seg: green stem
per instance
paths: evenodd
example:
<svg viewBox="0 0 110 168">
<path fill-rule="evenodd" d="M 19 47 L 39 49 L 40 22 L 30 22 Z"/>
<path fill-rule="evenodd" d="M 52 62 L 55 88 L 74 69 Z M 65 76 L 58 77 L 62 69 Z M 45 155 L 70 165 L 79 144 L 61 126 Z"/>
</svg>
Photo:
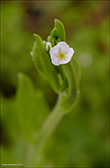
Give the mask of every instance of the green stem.
<svg viewBox="0 0 110 168">
<path fill-rule="evenodd" d="M 26 158 L 25 162 L 25 166 L 29 167 L 30 166 L 31 168 L 32 164 L 31 166 L 32 163 L 34 151 L 35 148 L 34 145 L 33 145 L 29 143 L 28 145 L 28 149 Z"/>
<path fill-rule="evenodd" d="M 61 97 L 62 97 L 60 94 L 56 105 L 52 112 L 51 112 L 49 116 L 43 124 L 37 135 L 37 143 L 35 149 L 36 150 L 33 158 L 33 162 L 34 166 L 40 166 L 41 159 L 42 153 L 42 152 L 47 141 L 50 136 L 53 132 L 56 127 L 64 115 L 64 111 L 63 113 L 60 108 Z"/>
</svg>

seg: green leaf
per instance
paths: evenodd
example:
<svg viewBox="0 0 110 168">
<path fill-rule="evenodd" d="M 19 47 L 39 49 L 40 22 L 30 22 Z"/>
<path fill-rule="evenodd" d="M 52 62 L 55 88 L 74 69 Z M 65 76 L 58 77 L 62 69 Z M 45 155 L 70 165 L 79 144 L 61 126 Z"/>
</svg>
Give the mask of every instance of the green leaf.
<svg viewBox="0 0 110 168">
<path fill-rule="evenodd" d="M 71 64 L 73 69 L 76 76 L 76 77 L 78 84 L 81 78 L 81 69 L 79 64 L 75 57 L 73 57 L 71 61 Z"/>
<path fill-rule="evenodd" d="M 51 41 L 53 47 L 54 46 L 56 45 L 55 40 L 56 42 L 56 29 L 57 31 L 56 27 L 54 28 L 53 29 L 50 34 L 50 38 L 48 39 L 50 43 Z"/>
<path fill-rule="evenodd" d="M 70 61 L 68 64 L 65 64 L 62 66 L 65 74 L 67 78 L 68 86 L 68 88 L 64 94 L 62 98 L 61 107 L 63 110 L 64 111 L 66 112 L 72 110 L 70 109 L 74 107 L 75 100 L 76 102 L 77 96 L 78 84 L 74 70 L 72 67 L 72 65 Z"/>
<path fill-rule="evenodd" d="M 65 30 L 63 25 L 62 22 L 57 19 L 55 19 L 55 24 L 53 30 L 51 31 L 49 40 L 52 44 L 52 46 L 54 46 L 60 41 L 66 41 L 65 36 Z"/>
<path fill-rule="evenodd" d="M 60 92 L 61 90 L 59 77 L 54 65 L 52 65 L 49 55 L 50 54 L 47 54 L 43 47 L 42 39 L 39 37 L 41 36 L 35 35 L 34 34 L 36 41 L 34 45 L 33 52 L 33 57 L 35 66 L 37 70 L 41 75 L 42 77 L 48 81 L 56 92 Z"/>
<path fill-rule="evenodd" d="M 59 37 L 61 41 L 66 41 L 65 36 L 65 30 L 62 22 L 57 19 L 55 19 L 55 23 L 56 31 L 56 36 L 58 36 Z"/>
<path fill-rule="evenodd" d="M 37 70 L 42 77 L 46 80 L 48 80 L 48 78 L 46 74 L 45 68 L 42 61 L 41 57 L 41 53 L 37 45 L 36 41 L 34 42 L 33 51 L 33 58 L 34 64 Z M 42 55 L 43 55 L 43 54 L 42 53 Z M 44 59 L 45 59 L 45 58 L 44 57 Z"/>
<path fill-rule="evenodd" d="M 37 121 L 38 121 L 38 130 L 40 128 L 41 124 L 42 122 L 43 124 L 43 122 L 47 117 L 50 112 L 50 108 L 45 99 L 42 91 L 43 90 L 37 89 L 35 92 L 36 99 L 37 103 L 37 107 L 39 110 L 39 116 L 37 117 L 39 117 Z"/>
<path fill-rule="evenodd" d="M 28 141 L 33 142 L 33 136 L 35 133 L 39 128 L 42 123 L 48 114 L 49 110 L 49 109 L 46 104 L 45 106 L 44 99 L 42 102 L 42 94 L 38 94 L 38 91 L 36 94 L 36 91 L 31 80 L 28 76 L 23 74 L 19 74 L 19 79 L 17 95 L 16 99 L 17 101 L 18 116 L 20 127 L 21 125 L 21 130 L 22 130 L 25 136 L 28 140 Z"/>
</svg>

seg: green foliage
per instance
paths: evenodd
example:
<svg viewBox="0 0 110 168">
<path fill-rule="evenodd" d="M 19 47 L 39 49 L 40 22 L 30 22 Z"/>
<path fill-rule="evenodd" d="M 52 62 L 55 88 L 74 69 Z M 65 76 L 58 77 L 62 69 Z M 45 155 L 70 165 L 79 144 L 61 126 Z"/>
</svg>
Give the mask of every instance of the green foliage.
<svg viewBox="0 0 110 168">
<path fill-rule="evenodd" d="M 56 70 L 55 66 L 53 66 L 50 60 L 50 56 L 49 55 L 46 51 L 44 47 L 45 45 L 43 47 L 43 42 L 39 35 L 35 34 L 34 37 L 35 35 L 36 42 L 34 44 L 33 51 L 33 55 L 34 63 L 36 68 L 43 78 L 47 80 L 51 85 L 53 89 L 57 92 L 61 92 L 65 90 L 67 86 L 67 82 L 65 77 L 64 79 L 64 74 L 62 74 L 64 72 L 61 69 L 62 68 L 58 68 L 60 72 L 60 70 L 62 71 L 61 75 L 60 73 L 58 74 Z M 51 31 L 51 35 L 50 35 L 48 40 L 53 43 L 56 44 L 56 41 L 59 39 L 61 41 L 65 40 L 65 32 L 63 24 L 58 20 L 55 20 L 55 26 L 53 30 Z"/>
<path fill-rule="evenodd" d="M 80 88 L 77 84 L 77 89 L 80 90 L 78 105 L 74 107 L 68 115 L 65 115 L 49 140 L 45 147 L 44 160 L 41 164 L 45 167 L 93 167 L 109 167 L 109 144 L 108 146 L 109 133 L 108 108 L 109 102 L 108 83 L 109 79 L 108 75 L 109 69 L 108 60 L 109 46 L 109 17 L 108 12 L 109 8 L 108 1 L 63 1 L 51 1 L 43 2 L 45 1 L 29 2 L 4 2 L 3 0 L 1 11 L 2 15 L 1 19 L 2 35 L 1 33 L 2 42 L 1 49 L 2 53 L 1 64 L 2 88 L 1 106 L 2 134 L 2 146 L 1 150 L 2 156 L 2 163 L 25 163 L 26 160 L 30 161 L 32 157 L 30 143 L 27 143 L 27 140 L 33 142 L 29 138 L 25 139 L 21 132 L 24 132 L 21 125 L 18 120 L 18 105 L 16 108 L 15 94 L 10 90 L 14 86 L 15 92 L 17 88 L 17 75 L 19 71 L 28 74 L 35 84 L 37 89 L 42 89 L 45 97 L 49 104 L 50 108 L 52 108 L 56 102 L 57 95 L 49 85 L 47 80 L 42 80 L 47 77 L 41 75 L 41 77 L 37 74 L 30 56 L 30 52 L 33 44 L 33 38 L 32 36 L 33 32 L 39 34 L 44 39 L 46 39 L 52 28 L 54 18 L 58 18 L 64 23 L 67 34 L 67 42 L 76 50 L 73 59 L 72 58 L 70 67 L 74 65 L 75 81 L 79 79 L 80 70 L 78 68 L 75 58 L 80 62 L 81 68 L 81 75 Z M 41 125 L 40 125 L 44 120 L 39 121 L 40 117 L 46 118 L 46 114 L 41 113 L 45 107 L 46 103 L 41 91 L 35 89 L 32 83 L 32 89 L 38 97 L 40 109 L 38 116 L 36 119 L 36 126 L 38 122 L 37 130 Z M 55 72 L 57 72 L 60 81 L 63 86 L 63 81 L 65 80 L 64 90 L 69 87 L 66 75 L 62 66 L 55 67 Z M 56 27 L 54 26 L 53 36 L 55 37 L 55 43 L 53 39 L 52 44 L 59 42 L 61 40 L 55 36 L 56 31 Z M 88 55 L 91 59 L 91 63 L 87 64 Z M 68 89 L 67 89 L 65 93 L 68 95 Z M 46 110 L 49 115 L 50 110 Z M 40 74 L 37 68 L 37 72 Z M 50 38 L 49 36 L 47 42 Z"/>
<path fill-rule="evenodd" d="M 53 29 L 50 34 L 49 39 L 48 39 L 50 43 L 51 41 L 52 45 L 53 46 L 57 44 L 57 42 L 61 41 L 65 41 L 66 40 L 65 37 L 65 30 L 63 24 L 57 19 L 55 19 L 55 24 Z"/>
<path fill-rule="evenodd" d="M 81 78 L 81 69 L 80 65 L 76 59 L 77 58 L 73 57 L 71 63 L 73 69 L 76 76 L 77 83 L 79 84 L 79 82 Z"/>
<path fill-rule="evenodd" d="M 79 64 L 75 58 L 73 57 L 71 62 L 65 65 L 62 65 L 62 68 L 67 78 L 68 83 L 68 87 L 64 94 L 62 98 L 61 106 L 65 112 L 69 112 L 74 106 L 77 98 L 78 96 L 78 94 L 79 90 L 78 92 L 79 81 L 81 77 L 81 70 Z"/>
<path fill-rule="evenodd" d="M 57 19 L 55 19 L 55 24 L 56 32 L 55 37 L 56 35 L 59 39 L 60 37 L 60 41 L 66 41 L 65 34 L 65 30 L 63 25 L 62 22 Z"/>
<path fill-rule="evenodd" d="M 38 71 L 42 76 L 42 77 L 48 81 L 49 81 L 49 82 L 54 89 L 54 90 L 58 92 L 60 89 L 60 84 L 58 76 L 56 71 L 50 61 L 49 55 L 48 55 L 43 47 L 43 43 L 41 38 L 38 35 L 34 35 L 36 40 L 35 44 L 34 42 L 33 53 L 33 57 L 35 66 Z"/>
<path fill-rule="evenodd" d="M 78 63 L 75 58 L 73 58 L 72 65 L 69 63 L 65 65 L 60 66 L 56 69 L 59 71 L 59 74 L 57 72 L 55 68 L 55 66 L 53 66 L 50 60 L 49 55 L 45 50 L 44 46 L 43 48 L 43 43 L 41 38 L 37 35 L 34 35 L 36 40 L 35 44 L 34 42 L 33 53 L 34 63 L 38 71 L 51 85 L 54 89 L 54 90 L 58 92 L 65 91 L 65 95 L 63 96 L 61 104 L 61 109 L 62 107 L 63 111 L 68 111 L 73 107 L 77 97 L 78 86 L 80 77 L 80 67 Z M 55 45 L 58 38 L 60 42 L 65 40 L 65 32 L 63 24 L 58 20 L 55 20 L 55 24 L 54 28 L 51 32 L 51 34 L 49 40 L 50 42 L 54 42 Z M 63 85 L 60 85 L 59 79 L 58 76 L 59 78 L 58 74 L 59 75 L 62 77 L 63 81 Z"/>
<path fill-rule="evenodd" d="M 20 73 L 19 76 L 18 90 L 17 95 L 17 105 L 18 117 L 21 128 L 21 129 L 28 140 L 32 142 L 33 141 L 33 137 L 36 132 L 44 120 L 47 116 L 49 112 L 49 109 L 42 97 L 42 92 L 38 91 L 36 91 L 30 78 L 26 75 Z"/>
<path fill-rule="evenodd" d="M 67 93 L 64 93 L 66 94 L 62 97 L 62 101 L 61 106 L 62 107 L 64 111 L 70 111 L 70 110 L 74 105 L 75 100 L 76 102 L 77 94 L 77 90 L 78 90 L 77 86 L 77 82 L 75 74 L 73 69 L 71 65 L 71 63 L 66 64 L 68 65 L 63 65 L 63 68 L 65 73 L 67 77 L 68 84 Z"/>
</svg>

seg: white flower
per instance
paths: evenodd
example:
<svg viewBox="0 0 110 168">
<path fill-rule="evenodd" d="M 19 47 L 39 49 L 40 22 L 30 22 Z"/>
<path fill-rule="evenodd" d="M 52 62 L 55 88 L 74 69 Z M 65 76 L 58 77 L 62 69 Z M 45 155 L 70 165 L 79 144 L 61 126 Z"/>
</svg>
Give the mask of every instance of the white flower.
<svg viewBox="0 0 110 168">
<path fill-rule="evenodd" d="M 57 66 L 61 65 L 59 64 L 64 64 L 68 63 L 71 59 L 74 53 L 74 50 L 73 49 L 69 47 L 69 45 L 64 42 L 59 42 L 58 44 L 50 49 L 50 54 L 52 63 Z"/>
</svg>

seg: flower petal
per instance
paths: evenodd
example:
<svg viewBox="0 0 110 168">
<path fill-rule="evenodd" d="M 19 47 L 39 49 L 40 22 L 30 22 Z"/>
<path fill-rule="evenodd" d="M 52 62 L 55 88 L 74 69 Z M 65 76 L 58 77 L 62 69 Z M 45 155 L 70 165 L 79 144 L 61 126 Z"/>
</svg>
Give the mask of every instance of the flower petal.
<svg viewBox="0 0 110 168">
<path fill-rule="evenodd" d="M 55 46 L 51 48 L 50 51 L 50 55 L 53 56 L 57 56 L 58 54 L 58 48 L 59 47 Z"/>
<path fill-rule="evenodd" d="M 58 63 L 63 64 L 67 64 L 71 59 L 70 57 L 70 60 L 68 59 L 69 60 L 65 59 L 60 60 L 60 62 Z"/>
<path fill-rule="evenodd" d="M 60 61 L 58 57 L 53 56 L 51 59 L 52 63 L 57 66 L 59 66 L 60 65 Z"/>
<path fill-rule="evenodd" d="M 59 42 L 57 45 L 57 46 L 60 51 L 58 52 L 62 52 L 66 54 L 67 53 L 69 49 L 69 45 L 66 43 L 62 41 L 63 42 Z"/>
<path fill-rule="evenodd" d="M 73 48 L 69 48 L 69 50 L 67 54 L 66 53 L 66 58 L 65 58 L 68 63 L 71 59 L 74 53 L 74 52 Z"/>
</svg>

